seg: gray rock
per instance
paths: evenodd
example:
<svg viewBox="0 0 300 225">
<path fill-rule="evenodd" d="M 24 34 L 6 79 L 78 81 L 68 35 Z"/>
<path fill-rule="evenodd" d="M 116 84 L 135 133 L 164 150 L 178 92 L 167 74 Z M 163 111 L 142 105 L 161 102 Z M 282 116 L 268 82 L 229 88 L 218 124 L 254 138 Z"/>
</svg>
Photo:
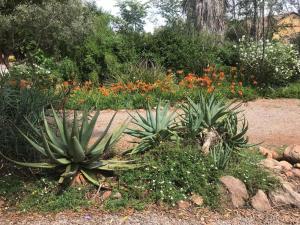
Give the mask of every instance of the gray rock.
<svg viewBox="0 0 300 225">
<path fill-rule="evenodd" d="M 234 207 L 237 208 L 243 207 L 248 199 L 249 199 L 249 195 L 246 188 L 245 184 L 241 181 L 231 176 L 225 176 L 220 178 L 221 183 L 225 186 L 228 191 L 229 191 L 231 200 Z"/>
<path fill-rule="evenodd" d="M 294 206 L 300 208 L 300 194 L 295 191 L 293 185 L 287 182 L 282 182 L 282 188 L 278 190 L 272 192 L 271 191 L 269 196 L 274 206 L 285 206 L 289 205 Z"/>
<path fill-rule="evenodd" d="M 289 146 L 289 147 L 285 149 L 284 154 L 284 158 L 288 161 L 292 163 L 300 163 L 300 145 L 293 145 Z"/>
<path fill-rule="evenodd" d="M 262 190 L 258 190 L 257 194 L 251 199 L 251 204 L 253 208 L 259 211 L 267 211 L 271 210 L 271 206 L 269 200 L 267 196 Z"/>
</svg>

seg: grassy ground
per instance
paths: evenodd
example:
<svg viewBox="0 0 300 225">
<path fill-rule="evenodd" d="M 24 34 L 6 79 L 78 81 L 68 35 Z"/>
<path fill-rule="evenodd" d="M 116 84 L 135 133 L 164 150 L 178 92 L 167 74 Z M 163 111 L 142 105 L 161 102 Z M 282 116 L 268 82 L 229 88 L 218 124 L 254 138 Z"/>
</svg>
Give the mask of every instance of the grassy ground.
<svg viewBox="0 0 300 225">
<path fill-rule="evenodd" d="M 122 198 L 112 198 L 101 204 L 89 196 L 95 196 L 97 188 L 92 186 L 76 187 L 70 188 L 58 195 L 57 183 L 55 177 L 49 176 L 42 178 L 35 178 L 30 179 L 10 174 L 4 175 L 0 182 L 0 198 L 4 199 L 8 207 L 20 211 L 55 212 L 67 210 L 77 210 L 89 207 L 98 207 L 110 211 L 117 211 L 126 208 L 133 208 L 137 210 L 143 210 L 148 204 L 159 203 L 174 207 L 179 200 L 186 200 L 190 198 L 192 192 L 200 195 L 204 198 L 205 206 L 216 209 L 220 207 L 219 201 L 220 197 L 219 186 L 220 188 L 219 178 L 224 175 L 232 175 L 242 180 L 246 185 L 251 195 L 254 195 L 259 188 L 267 192 L 277 186 L 278 181 L 266 171 L 258 166 L 258 162 L 262 159 L 257 150 L 245 150 L 239 153 L 231 162 L 227 170 L 220 170 L 214 166 L 211 159 L 203 156 L 197 149 L 192 146 L 183 147 L 174 145 L 166 144 L 150 152 L 138 159 L 147 165 L 140 169 L 119 174 L 119 181 L 113 185 L 113 193 L 121 193 Z"/>
</svg>

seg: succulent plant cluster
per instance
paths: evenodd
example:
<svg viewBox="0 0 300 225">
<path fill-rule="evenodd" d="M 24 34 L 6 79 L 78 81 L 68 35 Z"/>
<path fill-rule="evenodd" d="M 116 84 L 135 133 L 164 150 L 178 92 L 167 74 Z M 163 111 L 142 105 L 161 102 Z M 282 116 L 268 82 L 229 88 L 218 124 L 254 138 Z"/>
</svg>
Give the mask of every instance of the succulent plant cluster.
<svg viewBox="0 0 300 225">
<path fill-rule="evenodd" d="M 60 177 L 59 182 L 60 184 L 69 183 L 79 174 L 83 175 L 85 179 L 95 185 L 99 185 L 99 182 L 97 178 L 97 172 L 121 170 L 136 168 L 138 165 L 130 161 L 106 160 L 102 158 L 110 151 L 112 146 L 120 137 L 128 124 L 125 124 L 111 134 L 109 130 L 116 115 L 115 113 L 104 131 L 102 135 L 100 135 L 94 143 L 91 143 L 93 132 L 100 113 L 98 110 L 89 121 L 89 113 L 85 112 L 83 113 L 80 124 L 76 111 L 74 111 L 74 116 L 70 130 L 67 122 L 68 118 L 64 110 L 62 120 L 53 108 L 52 109 L 53 115 L 58 134 L 50 126 L 44 112 L 43 113 L 43 128 L 39 129 L 35 127 L 28 121 L 28 122 L 36 136 L 40 139 L 42 144 L 33 138 L 26 135 L 20 130 L 19 131 L 27 141 L 31 144 L 34 149 L 44 156 L 47 162 L 41 163 L 28 163 L 18 162 L 8 158 L 0 152 L 1 155 L 8 160 L 20 166 L 48 169 L 54 169 L 63 171 Z"/>
</svg>

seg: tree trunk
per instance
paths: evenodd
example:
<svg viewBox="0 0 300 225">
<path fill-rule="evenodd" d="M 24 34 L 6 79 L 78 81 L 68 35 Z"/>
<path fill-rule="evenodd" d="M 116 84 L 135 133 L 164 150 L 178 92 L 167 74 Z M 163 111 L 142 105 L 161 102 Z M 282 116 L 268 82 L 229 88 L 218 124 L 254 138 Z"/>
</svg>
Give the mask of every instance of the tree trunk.
<svg viewBox="0 0 300 225">
<path fill-rule="evenodd" d="M 222 35 L 224 34 L 225 26 L 225 0 L 187 0 L 186 3 L 185 9 L 187 13 L 188 21 L 189 21 L 193 24 L 197 31 L 202 31 L 215 34 Z"/>
</svg>

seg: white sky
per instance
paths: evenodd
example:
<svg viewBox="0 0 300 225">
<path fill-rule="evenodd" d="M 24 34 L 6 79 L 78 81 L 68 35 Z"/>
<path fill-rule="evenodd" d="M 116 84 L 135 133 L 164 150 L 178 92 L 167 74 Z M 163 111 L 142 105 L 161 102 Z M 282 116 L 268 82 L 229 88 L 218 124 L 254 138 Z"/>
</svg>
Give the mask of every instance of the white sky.
<svg viewBox="0 0 300 225">
<path fill-rule="evenodd" d="M 148 12 L 148 16 L 145 21 L 146 23 L 145 27 L 144 27 L 146 32 L 153 32 L 154 29 L 159 26 L 164 24 L 164 23 L 163 19 L 156 15 L 155 18 L 151 12 Z M 118 7 L 115 6 L 117 2 L 117 0 L 95 0 L 96 3 L 98 7 L 100 7 L 106 11 L 109 12 L 114 15 L 119 15 L 119 12 Z M 140 0 L 138 1 L 144 2 L 148 1 L 146 0 Z"/>
</svg>

